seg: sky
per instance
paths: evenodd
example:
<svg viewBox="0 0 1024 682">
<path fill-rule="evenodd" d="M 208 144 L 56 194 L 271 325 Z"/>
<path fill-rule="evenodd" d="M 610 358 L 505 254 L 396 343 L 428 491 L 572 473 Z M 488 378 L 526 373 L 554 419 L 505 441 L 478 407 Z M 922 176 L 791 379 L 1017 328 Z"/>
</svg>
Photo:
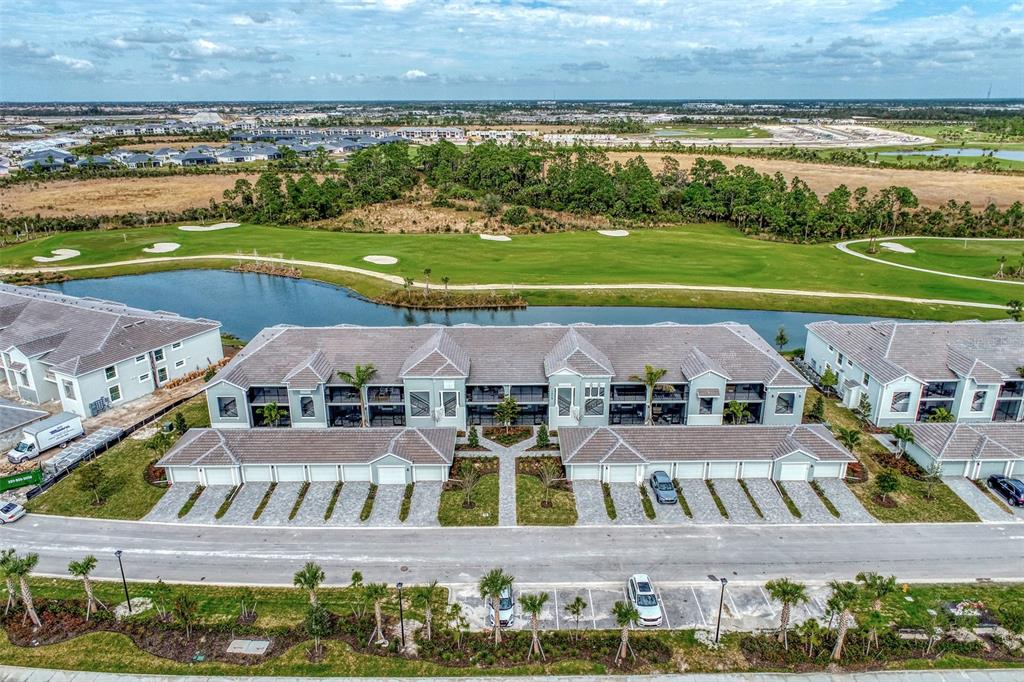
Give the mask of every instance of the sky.
<svg viewBox="0 0 1024 682">
<path fill-rule="evenodd" d="M 0 0 L 0 101 L 28 101 L 469 99 L 686 99 L 987 97 L 1024 97 L 1024 0 L 960 2 L 937 0 L 331 0 L 291 2 L 158 0 Z"/>
</svg>

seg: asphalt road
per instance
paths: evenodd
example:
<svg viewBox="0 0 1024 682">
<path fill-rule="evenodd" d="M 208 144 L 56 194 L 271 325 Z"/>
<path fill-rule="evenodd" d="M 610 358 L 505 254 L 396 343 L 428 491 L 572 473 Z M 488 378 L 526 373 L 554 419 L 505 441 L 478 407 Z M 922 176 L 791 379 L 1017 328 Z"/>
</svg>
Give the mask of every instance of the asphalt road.
<svg viewBox="0 0 1024 682">
<path fill-rule="evenodd" d="M 0 546 L 40 553 L 39 573 L 66 576 L 68 561 L 93 553 L 100 560 L 94 576 L 109 579 L 119 577 L 114 551 L 120 548 L 129 579 L 290 585 L 295 571 L 306 561 L 315 560 L 324 567 L 330 585 L 345 583 L 354 569 L 370 580 L 425 582 L 435 579 L 448 584 L 471 583 L 490 568 L 501 566 L 522 583 L 568 584 L 617 583 L 634 572 L 647 572 L 663 581 L 703 581 L 710 572 L 737 581 L 761 581 L 782 575 L 809 581 L 848 578 L 863 570 L 876 570 L 909 581 L 972 581 L 985 578 L 1024 581 L 1024 528 L 1013 524 L 954 524 L 790 526 L 612 527 L 417 529 L 304 529 L 203 526 L 111 521 L 30 515 L 15 524 L 0 527 Z"/>
</svg>

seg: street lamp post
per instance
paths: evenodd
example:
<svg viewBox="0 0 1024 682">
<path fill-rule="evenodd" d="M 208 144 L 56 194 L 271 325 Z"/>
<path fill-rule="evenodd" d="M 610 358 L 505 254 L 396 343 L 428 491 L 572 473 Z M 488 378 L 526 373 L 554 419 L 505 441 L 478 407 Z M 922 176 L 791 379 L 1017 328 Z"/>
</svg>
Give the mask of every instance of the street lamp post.
<svg viewBox="0 0 1024 682">
<path fill-rule="evenodd" d="M 131 602 L 122 562 L 122 550 L 116 550 L 115 555 L 118 561 L 127 605 L 129 614 L 133 613 Z"/>
<path fill-rule="evenodd" d="M 400 627 L 402 646 L 404 651 L 406 644 L 404 625 L 404 612 L 402 594 L 403 583 L 398 581 L 397 585 L 400 617 Z"/>
<path fill-rule="evenodd" d="M 719 643 L 721 622 L 724 602 L 724 591 L 728 581 L 725 577 L 719 578 L 713 575 L 708 575 L 709 579 L 714 582 L 720 582 L 721 586 L 720 599 L 716 628 L 715 639 L 715 644 Z"/>
</svg>

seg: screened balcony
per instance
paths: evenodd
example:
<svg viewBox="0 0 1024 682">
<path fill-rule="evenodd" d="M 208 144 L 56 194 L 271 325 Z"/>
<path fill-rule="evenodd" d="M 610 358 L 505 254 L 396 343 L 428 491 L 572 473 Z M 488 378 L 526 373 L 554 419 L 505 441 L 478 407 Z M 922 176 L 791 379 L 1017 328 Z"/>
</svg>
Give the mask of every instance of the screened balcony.
<svg viewBox="0 0 1024 682">
<path fill-rule="evenodd" d="M 612 402 L 640 402 L 642 403 L 646 401 L 646 387 L 641 384 L 611 384 L 611 398 Z"/>
<path fill-rule="evenodd" d="M 528 403 L 533 402 L 548 403 L 548 385 L 524 385 L 522 386 L 510 386 L 510 395 L 520 403 Z"/>
<path fill-rule="evenodd" d="M 743 383 L 739 384 L 726 384 L 725 401 L 756 402 L 764 400 L 764 388 L 763 384 L 753 383 Z"/>
<path fill-rule="evenodd" d="M 346 403 L 350 403 L 359 404 L 360 400 L 359 392 L 354 388 L 350 386 L 329 386 L 325 388 L 325 402 L 337 404 Z"/>
<path fill-rule="evenodd" d="M 467 402 L 472 403 L 497 403 L 502 401 L 505 397 L 504 386 L 498 385 L 466 385 L 467 398 Z"/>
<path fill-rule="evenodd" d="M 402 386 L 372 386 L 367 389 L 368 403 L 375 404 L 393 404 L 404 405 L 404 390 Z M 358 402 L 358 394 L 356 399 Z"/>
</svg>

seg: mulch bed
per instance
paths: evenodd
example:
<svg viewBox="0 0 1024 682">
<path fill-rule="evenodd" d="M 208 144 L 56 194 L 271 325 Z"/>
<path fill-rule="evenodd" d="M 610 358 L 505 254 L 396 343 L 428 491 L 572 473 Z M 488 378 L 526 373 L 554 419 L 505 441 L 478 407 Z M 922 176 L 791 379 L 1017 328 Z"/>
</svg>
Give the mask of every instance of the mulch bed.
<svg viewBox="0 0 1024 682">
<path fill-rule="evenodd" d="M 489 426 L 483 428 L 482 436 L 490 440 L 506 447 L 512 446 L 529 438 L 533 435 L 533 431 L 532 427 L 514 426 L 507 429 L 500 426 Z"/>
<path fill-rule="evenodd" d="M 884 498 L 878 495 L 872 495 L 871 500 L 876 504 L 881 507 L 890 509 L 894 508 L 898 506 L 896 500 L 891 497 Z"/>
<path fill-rule="evenodd" d="M 471 457 L 454 457 L 449 477 L 458 478 L 464 462 L 469 462 L 477 472 L 481 476 L 494 473 L 498 473 L 499 467 L 499 463 L 497 457 L 490 456 L 484 457 L 473 456 Z"/>
<path fill-rule="evenodd" d="M 923 480 L 925 472 L 921 468 L 913 459 L 908 456 L 899 457 L 887 451 L 885 452 L 876 452 L 871 455 L 880 465 L 886 468 L 891 468 L 908 477 L 917 480 Z"/>
</svg>

